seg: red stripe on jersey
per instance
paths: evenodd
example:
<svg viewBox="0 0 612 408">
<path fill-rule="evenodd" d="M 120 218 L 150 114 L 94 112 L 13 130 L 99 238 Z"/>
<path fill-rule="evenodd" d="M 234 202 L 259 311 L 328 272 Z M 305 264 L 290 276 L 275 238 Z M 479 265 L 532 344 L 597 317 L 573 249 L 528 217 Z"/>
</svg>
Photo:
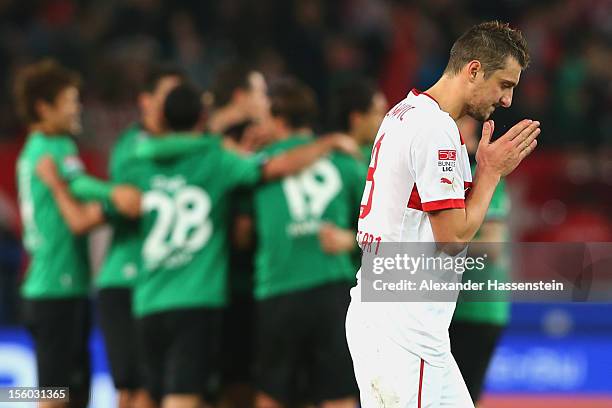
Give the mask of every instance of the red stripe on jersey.
<svg viewBox="0 0 612 408">
<path fill-rule="evenodd" d="M 472 184 L 474 183 L 465 181 L 464 184 L 465 198 L 467 198 L 471 192 L 472 186 Z"/>
<path fill-rule="evenodd" d="M 465 199 L 443 199 L 445 200 L 430 201 L 432 202 L 422 203 L 422 210 L 427 212 L 431 211 L 435 211 L 447 209 L 456 209 L 465 208 Z"/>
<path fill-rule="evenodd" d="M 461 144 L 461 145 L 465 145 L 465 143 L 460 130 L 459 129 L 459 133 Z"/>
<path fill-rule="evenodd" d="M 421 204 L 421 199 L 418 192 L 417 188 L 416 183 L 415 183 L 412 190 L 407 207 L 413 209 L 420 210 L 418 211 L 423 211 L 423 208 Z"/>
<path fill-rule="evenodd" d="M 420 370 L 419 386 L 418 395 L 418 408 L 422 408 L 422 387 L 423 383 L 424 365 L 424 361 L 425 360 L 421 359 Z"/>
</svg>

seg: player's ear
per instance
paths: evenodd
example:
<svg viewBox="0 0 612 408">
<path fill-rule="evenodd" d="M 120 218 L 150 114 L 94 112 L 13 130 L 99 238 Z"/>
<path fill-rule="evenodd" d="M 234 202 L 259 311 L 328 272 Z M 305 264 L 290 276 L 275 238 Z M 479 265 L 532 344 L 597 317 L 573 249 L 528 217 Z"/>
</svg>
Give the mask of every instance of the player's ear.
<svg viewBox="0 0 612 408">
<path fill-rule="evenodd" d="M 478 74 L 482 69 L 482 64 L 477 60 L 472 60 L 467 64 L 466 68 L 468 77 L 470 82 L 472 82 L 476 80 Z"/>
</svg>

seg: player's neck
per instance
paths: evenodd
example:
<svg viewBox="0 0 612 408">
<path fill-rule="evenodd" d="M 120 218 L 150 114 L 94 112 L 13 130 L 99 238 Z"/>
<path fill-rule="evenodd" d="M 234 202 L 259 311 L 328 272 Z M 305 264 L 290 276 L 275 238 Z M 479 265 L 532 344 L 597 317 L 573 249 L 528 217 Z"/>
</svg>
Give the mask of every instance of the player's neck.
<svg viewBox="0 0 612 408">
<path fill-rule="evenodd" d="M 289 132 L 291 136 L 312 136 L 313 132 L 311 128 L 307 126 L 303 127 L 302 127 L 291 129 Z"/>
<path fill-rule="evenodd" d="M 434 98 L 439 105 L 441 110 L 446 112 L 456 121 L 464 115 L 464 108 L 463 87 L 455 77 L 451 78 L 445 75 L 444 75 L 438 80 L 439 81 L 425 92 Z"/>
<path fill-rule="evenodd" d="M 32 124 L 30 127 L 30 133 L 39 132 L 45 135 L 46 136 L 57 136 L 62 134 L 64 133 L 60 131 L 49 124 L 44 122 L 37 122 L 39 123 Z"/>
<path fill-rule="evenodd" d="M 371 146 L 373 143 L 373 137 L 376 136 L 369 133 L 365 133 L 357 131 L 353 131 L 348 134 L 357 142 L 358 146 Z"/>
<path fill-rule="evenodd" d="M 350 128 L 347 130 L 339 130 L 339 133 L 345 133 L 352 138 L 356 142 L 360 145 L 364 145 L 362 134 L 355 129 L 354 128 Z"/>
</svg>

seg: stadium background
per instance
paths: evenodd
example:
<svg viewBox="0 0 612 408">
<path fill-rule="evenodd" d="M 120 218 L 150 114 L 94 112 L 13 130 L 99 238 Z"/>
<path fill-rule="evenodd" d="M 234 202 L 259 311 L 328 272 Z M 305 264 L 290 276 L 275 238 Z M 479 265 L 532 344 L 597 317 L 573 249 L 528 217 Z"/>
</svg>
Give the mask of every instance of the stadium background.
<svg viewBox="0 0 612 408">
<path fill-rule="evenodd" d="M 361 0 L 225 0 L 221 1 L 95 0 L 1 0 L 0 5 L 0 385 L 34 385 L 34 362 L 27 337 L 17 324 L 16 287 L 26 263 L 19 240 L 20 224 L 16 208 L 15 161 L 26 134 L 16 118 L 10 93 L 13 75 L 21 65 L 50 55 L 84 74 L 84 132 L 78 141 L 89 171 L 104 177 L 107 152 L 121 129 L 138 117 L 134 98 L 149 66 L 157 60 L 172 60 L 180 64 L 203 89 L 209 86 L 217 66 L 232 58 L 248 59 L 270 80 L 289 74 L 297 75 L 315 90 L 323 113 L 331 89 L 342 79 L 359 73 L 376 79 L 391 104 L 398 102 L 410 88 L 426 89 L 443 70 L 452 41 L 471 23 L 493 18 L 512 22 L 526 34 L 533 62 L 524 74 L 510 109 L 495 113 L 497 133 L 524 116 L 541 120 L 543 132 L 538 149 L 508 180 L 513 205 L 510 220 L 513 241 L 539 242 L 612 242 L 612 0 L 504 0 L 492 1 L 444 0 L 412 1 Z M 587 407 L 612 406 L 612 306 L 608 304 L 574 304 L 534 303 L 514 305 L 511 322 L 488 374 L 486 407 L 523 406 Z M 92 406 L 108 406 L 112 388 L 99 336 L 93 336 L 95 378 Z M 612 275 L 608 275 L 597 282 L 612 283 Z"/>
</svg>

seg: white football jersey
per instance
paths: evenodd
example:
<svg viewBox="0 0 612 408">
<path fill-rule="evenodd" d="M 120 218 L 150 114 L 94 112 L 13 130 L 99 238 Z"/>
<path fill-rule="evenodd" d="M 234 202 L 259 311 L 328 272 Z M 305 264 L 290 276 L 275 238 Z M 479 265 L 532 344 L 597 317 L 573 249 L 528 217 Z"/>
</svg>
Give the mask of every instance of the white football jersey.
<svg viewBox="0 0 612 408">
<path fill-rule="evenodd" d="M 405 99 L 393 107 L 386 115 L 377 134 L 372 152 L 365 188 L 361 204 L 357 238 L 363 250 L 376 250 L 377 245 L 396 242 L 435 242 L 427 212 L 446 209 L 465 208 L 466 191 L 471 187 L 472 179 L 468 154 L 456 124 L 449 114 L 441 110 L 437 102 L 427 94 L 413 89 Z M 385 332 L 398 343 L 434 365 L 446 356 L 450 349 L 447 331 L 455 308 L 455 302 L 411 302 L 363 303 L 364 307 L 359 309 L 365 313 L 369 310 Z M 352 290 L 353 301 L 360 301 L 360 284 Z"/>
</svg>

